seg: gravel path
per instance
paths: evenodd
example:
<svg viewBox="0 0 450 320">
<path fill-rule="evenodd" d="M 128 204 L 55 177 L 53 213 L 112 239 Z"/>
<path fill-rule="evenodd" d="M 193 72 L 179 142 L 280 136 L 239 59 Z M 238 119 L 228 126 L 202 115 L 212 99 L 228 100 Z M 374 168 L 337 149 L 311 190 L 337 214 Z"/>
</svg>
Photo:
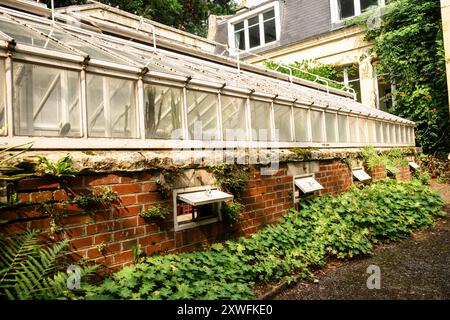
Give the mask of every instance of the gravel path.
<svg viewBox="0 0 450 320">
<path fill-rule="evenodd" d="M 348 261 L 335 261 L 328 264 L 326 268 L 315 275 L 315 282 L 299 282 L 293 287 L 289 288 L 278 294 L 275 298 L 279 300 L 344 299 L 450 299 L 450 187 L 446 185 L 439 185 L 433 182 L 432 187 L 440 192 L 446 202 L 447 217 L 439 220 L 433 228 L 415 233 L 410 237 L 401 241 L 382 246 L 376 249 L 373 256 L 359 258 Z M 380 289 L 368 290 L 367 281 L 370 274 L 366 272 L 369 265 L 379 266 L 381 273 L 381 284 Z"/>
</svg>

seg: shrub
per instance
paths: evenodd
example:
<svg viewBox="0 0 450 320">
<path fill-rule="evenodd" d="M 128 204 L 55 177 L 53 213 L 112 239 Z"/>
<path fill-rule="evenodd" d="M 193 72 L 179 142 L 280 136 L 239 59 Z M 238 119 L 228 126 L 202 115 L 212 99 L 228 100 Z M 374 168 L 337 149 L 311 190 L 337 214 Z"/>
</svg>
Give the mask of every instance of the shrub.
<svg viewBox="0 0 450 320">
<path fill-rule="evenodd" d="M 158 204 L 151 207 L 146 210 L 141 212 L 140 215 L 143 218 L 153 218 L 164 219 L 168 217 L 169 213 L 169 211 L 167 207 L 163 206 Z"/>
<path fill-rule="evenodd" d="M 433 223 L 433 216 L 442 216 L 443 202 L 438 194 L 417 181 L 403 182 L 388 179 L 355 189 L 336 197 L 317 198 L 301 204 L 301 211 L 291 210 L 279 224 L 269 226 L 247 238 L 213 244 L 209 251 L 147 257 L 144 262 L 124 268 L 98 286 L 86 286 L 86 298 L 91 299 L 253 299 L 253 283 L 283 278 L 296 273 L 301 277 L 308 277 L 312 269 L 324 264 L 328 255 L 342 258 L 369 253 L 374 243 L 399 239 L 406 236 L 416 229 L 428 226 Z"/>
</svg>

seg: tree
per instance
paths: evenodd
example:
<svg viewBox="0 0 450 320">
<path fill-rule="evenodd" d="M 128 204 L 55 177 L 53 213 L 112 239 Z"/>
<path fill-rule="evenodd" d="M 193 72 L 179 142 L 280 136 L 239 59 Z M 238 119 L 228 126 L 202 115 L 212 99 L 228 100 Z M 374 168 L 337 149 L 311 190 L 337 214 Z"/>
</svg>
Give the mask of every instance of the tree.
<svg viewBox="0 0 450 320">
<path fill-rule="evenodd" d="M 99 1 L 121 9 L 170 26 L 175 27 L 200 36 L 206 36 L 208 27 L 207 22 L 210 14 L 222 15 L 233 14 L 237 7 L 236 3 L 232 0 L 101 0 Z M 59 7 L 73 5 L 85 4 L 88 0 L 55 0 L 55 6 Z M 51 1 L 47 1 L 49 5 Z"/>
<path fill-rule="evenodd" d="M 442 27 L 439 2 L 435 0 L 393 0 L 387 6 L 381 19 L 381 27 L 367 28 L 366 33 L 366 39 L 374 42 L 373 52 L 377 60 L 377 70 L 383 74 L 387 74 L 391 82 L 395 84 L 396 89 L 393 93 L 396 104 L 388 111 L 416 122 L 416 138 L 419 145 L 423 147 L 424 151 L 429 153 L 450 152 L 450 120 L 449 115 Z M 373 16 L 373 11 L 354 21 L 368 27 L 367 18 Z"/>
</svg>

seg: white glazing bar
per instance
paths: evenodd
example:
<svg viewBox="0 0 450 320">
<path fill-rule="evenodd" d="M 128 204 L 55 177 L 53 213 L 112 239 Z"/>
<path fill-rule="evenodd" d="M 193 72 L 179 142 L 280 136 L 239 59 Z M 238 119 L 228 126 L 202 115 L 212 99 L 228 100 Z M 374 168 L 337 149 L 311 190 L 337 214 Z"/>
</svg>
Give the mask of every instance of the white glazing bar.
<svg viewBox="0 0 450 320">
<path fill-rule="evenodd" d="M 350 143 L 351 143 L 350 132 L 349 115 L 346 115 L 346 129 L 345 127 L 346 133 L 346 137 L 347 141 L 345 142 Z"/>
<path fill-rule="evenodd" d="M 13 134 L 13 83 L 12 58 L 8 56 L 5 60 L 6 82 L 6 119 L 5 123 L 7 130 L 7 134 L 9 138 L 12 138 Z"/>
<path fill-rule="evenodd" d="M 290 129 L 291 135 L 291 141 L 295 142 L 296 141 L 295 132 L 295 119 L 294 106 L 295 102 L 291 105 L 290 110 L 290 117 L 291 131 Z"/>
<path fill-rule="evenodd" d="M 274 111 L 274 102 L 272 101 L 270 109 L 270 126 L 268 134 L 271 135 L 268 137 L 268 141 L 279 141 L 279 132 L 277 137 L 276 132 L 275 118 Z"/>
<path fill-rule="evenodd" d="M 102 77 L 103 93 L 103 108 L 104 112 L 105 128 L 105 135 L 106 137 L 110 137 L 112 136 L 111 115 L 111 98 L 110 93 L 109 82 L 107 78 L 106 77 Z"/>
<path fill-rule="evenodd" d="M 311 116 L 311 110 L 312 109 L 308 108 L 307 115 L 307 130 L 308 136 L 307 141 L 311 143 L 312 141 L 312 133 Z"/>
<path fill-rule="evenodd" d="M 246 110 L 245 109 L 246 123 L 246 129 L 247 141 L 253 141 L 252 130 L 251 120 L 250 99 L 251 98 L 247 97 L 245 106 Z"/>
<path fill-rule="evenodd" d="M 356 139 L 355 139 L 358 143 L 362 143 L 360 135 L 360 119 L 359 117 L 355 117 L 355 121 L 356 131 L 355 129 L 356 135 Z"/>
<path fill-rule="evenodd" d="M 365 119 L 364 124 L 365 139 L 366 140 L 362 142 L 369 143 L 370 143 L 369 128 L 369 119 L 367 119 L 369 118 Z"/>
<path fill-rule="evenodd" d="M 87 93 L 86 80 L 86 72 L 84 69 L 81 71 L 80 78 L 80 88 L 81 88 L 80 92 L 81 100 L 80 98 L 81 103 L 80 108 L 80 117 L 82 125 L 82 136 L 85 138 L 89 137 L 88 136 L 88 127 L 87 106 L 87 98 L 86 91 Z"/>
<path fill-rule="evenodd" d="M 327 138 L 326 126 L 325 111 L 322 111 L 321 114 L 322 130 L 322 142 L 327 143 L 328 139 Z"/>
<path fill-rule="evenodd" d="M 145 109 L 145 100 L 144 83 L 142 79 L 143 78 L 140 78 L 137 83 L 137 111 L 138 109 L 136 122 L 138 125 L 140 137 L 141 140 L 145 140 L 146 136 Z"/>
<path fill-rule="evenodd" d="M 74 124 L 70 124 L 70 118 L 69 114 L 70 112 L 69 108 L 70 108 L 69 104 L 70 90 L 69 85 L 68 72 L 64 70 L 59 70 L 60 74 L 61 102 L 61 129 L 68 125 L 72 125 Z"/>
<path fill-rule="evenodd" d="M 182 92 L 183 96 L 182 110 L 181 115 L 182 126 L 183 138 L 184 140 L 188 140 L 189 139 L 188 126 L 188 122 L 187 118 L 188 110 L 187 93 L 187 89 L 185 85 Z"/>
<path fill-rule="evenodd" d="M 339 134 L 339 126 L 338 115 L 336 112 L 335 117 L 335 141 L 338 142 L 340 141 Z"/>
<path fill-rule="evenodd" d="M 217 96 L 218 101 L 217 106 L 217 139 L 220 141 L 224 141 L 223 133 L 222 118 L 222 94 L 219 92 Z"/>
</svg>

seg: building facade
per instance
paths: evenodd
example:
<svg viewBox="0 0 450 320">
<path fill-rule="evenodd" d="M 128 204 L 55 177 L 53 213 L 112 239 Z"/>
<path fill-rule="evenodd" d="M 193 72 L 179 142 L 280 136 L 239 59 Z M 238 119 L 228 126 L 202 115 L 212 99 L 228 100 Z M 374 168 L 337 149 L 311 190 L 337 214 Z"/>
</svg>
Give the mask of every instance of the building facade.
<svg viewBox="0 0 450 320">
<path fill-rule="evenodd" d="M 350 19 L 375 6 L 380 7 L 369 21 L 376 27 L 381 10 L 385 4 L 385 0 L 302 0 L 280 1 L 265 1 L 249 8 L 242 8 L 235 16 L 212 19 L 216 24 L 211 26 L 209 38 L 230 47 L 230 56 L 236 56 L 239 52 L 240 58 L 250 63 L 260 64 L 267 60 L 271 60 L 287 64 L 299 61 L 312 59 L 322 63 L 335 65 L 343 68 L 343 82 L 352 85 L 356 92 L 358 101 L 365 105 L 385 111 L 391 102 L 386 98 L 392 90 L 391 86 L 382 75 L 377 75 L 376 68 L 376 59 L 370 54 L 371 44 L 364 40 L 364 33 L 362 28 L 348 23 Z"/>
</svg>

